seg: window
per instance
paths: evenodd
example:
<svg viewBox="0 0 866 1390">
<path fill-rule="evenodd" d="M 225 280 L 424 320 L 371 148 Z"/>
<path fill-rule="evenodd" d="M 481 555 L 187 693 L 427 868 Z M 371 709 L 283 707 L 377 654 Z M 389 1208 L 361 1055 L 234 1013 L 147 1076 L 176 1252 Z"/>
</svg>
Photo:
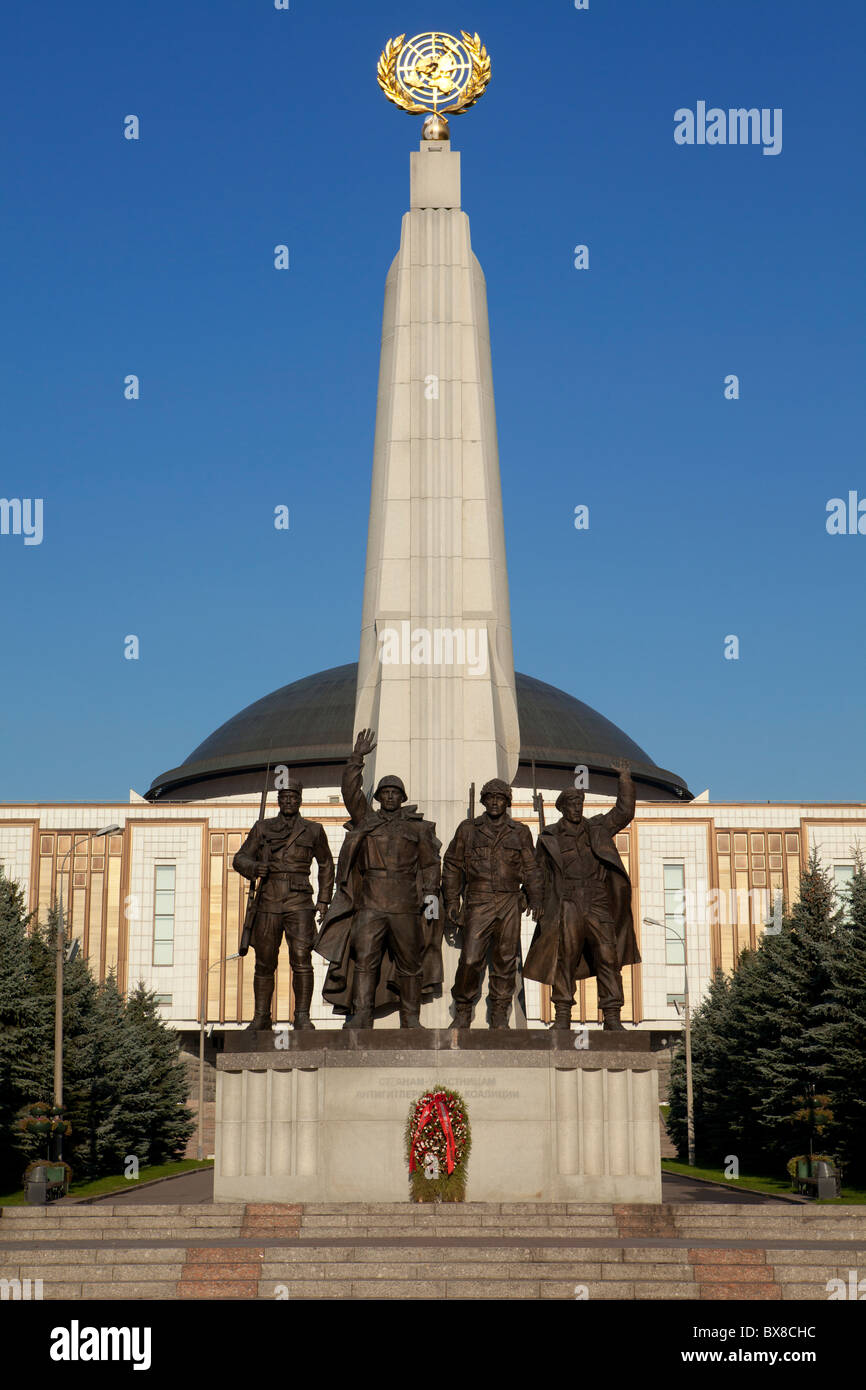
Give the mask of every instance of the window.
<svg viewBox="0 0 866 1390">
<path fill-rule="evenodd" d="M 667 993 L 667 1006 L 676 1008 L 678 1013 L 684 1009 L 685 1003 L 685 997 L 684 993 Z"/>
<path fill-rule="evenodd" d="M 854 872 L 854 863 L 842 864 L 836 863 L 833 868 L 834 883 L 837 901 L 837 905 L 847 912 L 850 904 L 846 890 L 852 880 Z"/>
<path fill-rule="evenodd" d="M 684 866 L 680 864 L 665 864 L 663 868 L 665 909 L 665 943 L 666 965 L 683 965 L 685 960 L 685 905 Z"/>
<path fill-rule="evenodd" d="M 155 865 L 153 960 L 154 966 L 173 965 L 173 950 L 175 903 L 175 887 L 176 865 Z"/>
<path fill-rule="evenodd" d="M 172 1004 L 173 995 L 169 994 L 154 994 L 154 1002 L 161 1007 L 170 1007 Z"/>
</svg>

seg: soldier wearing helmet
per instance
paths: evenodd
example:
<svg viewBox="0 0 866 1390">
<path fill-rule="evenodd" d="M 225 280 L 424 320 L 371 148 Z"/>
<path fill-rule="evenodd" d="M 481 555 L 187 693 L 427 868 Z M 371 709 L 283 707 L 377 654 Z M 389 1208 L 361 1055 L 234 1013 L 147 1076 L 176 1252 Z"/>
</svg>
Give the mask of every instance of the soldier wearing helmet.
<svg viewBox="0 0 866 1390">
<path fill-rule="evenodd" d="M 421 996 L 442 982 L 441 925 L 437 917 L 440 874 L 439 847 L 433 823 L 424 820 L 414 805 L 408 805 L 403 781 L 393 774 L 380 777 L 372 796 L 380 809 L 372 810 L 362 790 L 364 757 L 376 747 L 373 730 L 360 731 L 341 780 L 342 795 L 351 817 L 337 867 L 337 892 L 314 948 L 331 962 L 322 996 L 336 1008 L 351 1014 L 344 1026 L 354 1028 L 372 1027 L 374 1007 L 398 1003 L 401 1028 L 419 1027 Z"/>
<path fill-rule="evenodd" d="M 520 954 L 521 900 L 524 896 L 535 919 L 541 907 L 541 876 L 535 863 L 531 833 L 527 827 L 512 820 L 508 812 L 512 800 L 511 787 L 501 779 L 492 779 L 483 785 L 479 798 L 486 809 L 482 815 L 462 822 L 445 854 L 443 868 L 443 895 L 447 919 L 456 925 L 463 924 L 463 942 L 452 994 L 455 1008 L 454 1027 L 470 1027 L 474 1005 L 480 996 L 484 969 L 489 955 L 490 1028 L 507 1028 Z"/>
</svg>

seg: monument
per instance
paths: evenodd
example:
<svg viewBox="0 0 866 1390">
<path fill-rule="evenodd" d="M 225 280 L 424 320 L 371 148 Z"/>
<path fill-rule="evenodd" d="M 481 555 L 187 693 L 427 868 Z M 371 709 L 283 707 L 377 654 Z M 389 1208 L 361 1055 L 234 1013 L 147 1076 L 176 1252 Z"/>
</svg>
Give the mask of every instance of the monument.
<svg viewBox="0 0 866 1390">
<path fill-rule="evenodd" d="M 295 1029 L 313 1029 L 309 1013 L 313 992 L 313 971 L 311 952 L 315 933 L 314 914 L 322 920 L 329 906 L 334 880 L 334 863 L 322 826 L 298 815 L 302 799 L 302 785 L 293 778 L 278 792 L 279 816 L 268 819 L 260 818 L 234 857 L 233 868 L 258 886 L 251 890 L 247 925 L 239 948 L 242 955 L 252 943 L 256 959 L 254 979 L 255 1014 L 250 1026 L 251 1032 L 271 1028 L 271 1005 L 278 957 L 283 934 L 288 941 L 295 1007 L 293 1020 Z M 314 911 L 310 871 L 314 857 L 318 866 L 318 902 Z"/>
<path fill-rule="evenodd" d="M 389 1003 L 389 989 L 399 1001 L 400 1028 L 419 1027 L 422 990 L 431 991 L 442 982 L 441 937 L 437 913 L 425 913 L 425 904 L 438 902 L 440 874 L 439 847 L 433 828 L 408 801 L 403 781 L 393 774 L 380 777 L 372 798 L 380 803 L 378 812 L 371 809 L 361 788 L 364 760 L 376 747 L 372 730 L 361 730 L 344 772 L 341 791 L 352 820 L 339 860 L 337 896 L 316 942 L 316 950 L 331 962 L 324 989 L 324 998 L 349 1014 L 345 1028 L 372 1028 L 374 1006 Z"/>
<path fill-rule="evenodd" d="M 538 836 L 537 858 L 544 885 L 543 914 L 524 968 L 524 975 L 551 986 L 555 1012 L 555 1029 L 570 1029 L 576 981 L 594 974 L 598 980 L 598 999 L 606 1031 L 623 1031 L 620 1015 L 623 1002 L 622 966 L 641 961 L 632 921 L 631 886 L 613 839 L 633 819 L 635 805 L 634 789 L 628 766 L 623 763 L 620 770 L 620 791 L 613 810 L 585 821 L 583 817 L 584 792 L 576 789 L 562 791 L 555 803 L 563 818 Z"/>
<path fill-rule="evenodd" d="M 466 813 L 468 786 L 496 776 L 511 784 L 518 767 L 519 737 L 485 279 L 471 246 L 469 220 L 461 205 L 460 154 L 452 149 L 448 118 L 477 102 L 491 78 L 490 60 L 478 36 L 430 34 L 390 41 L 379 62 L 378 79 L 388 98 L 409 114 L 428 113 L 419 150 L 410 155 L 410 210 L 403 216 L 400 247 L 386 280 L 355 717 L 355 728 L 376 727 L 379 742 L 369 768 L 373 778 L 380 767 L 401 776 L 446 845 Z"/>
<path fill-rule="evenodd" d="M 661 1188 L 656 1060 L 647 1038 L 618 1024 L 614 939 L 629 911 L 611 852 L 612 826 L 629 821 L 635 804 L 628 769 L 620 766 L 620 795 L 613 811 L 580 825 L 582 805 L 565 795 L 562 821 L 533 853 L 531 832 L 507 815 L 520 751 L 485 286 L 460 203 L 460 156 L 451 147 L 448 117 L 473 106 L 490 82 L 490 59 L 478 36 L 434 33 L 390 40 L 379 62 L 378 80 L 389 100 L 412 114 L 425 114 L 420 150 L 410 155 L 410 206 L 386 285 L 353 751 L 346 747 L 341 790 L 350 817 L 338 864 L 336 893 L 315 944 L 330 964 L 324 997 L 348 1015 L 346 1029 L 311 1034 L 305 1029 L 228 1034 L 218 1066 L 216 1200 L 391 1201 L 409 1197 L 403 1138 L 409 1104 L 433 1084 L 457 1088 L 470 1106 L 473 1138 L 468 1200 L 659 1201 Z M 607 1001 L 606 1032 L 566 1031 L 564 1011 L 557 1030 L 506 1030 L 520 959 L 519 926 L 524 903 L 540 921 L 530 962 L 553 980 L 563 1011 L 581 971 L 596 970 Z M 440 988 L 433 1024 L 450 1022 L 441 958 L 440 843 L 448 843 L 442 885 L 448 928 L 464 932 L 454 991 L 456 1027 L 420 1027 L 422 993 Z M 489 952 L 491 1027 L 466 1028 Z M 388 1002 L 399 1007 L 400 1029 L 371 1027 L 375 1008 Z M 484 815 L 466 817 L 468 789 L 481 784 Z"/>
<path fill-rule="evenodd" d="M 463 929 L 463 943 L 454 985 L 455 1027 L 469 1027 L 473 1008 L 480 995 L 484 969 L 489 955 L 490 1028 L 507 1028 L 520 958 L 520 926 L 524 900 L 537 921 L 542 905 L 541 874 L 535 863 L 532 840 L 528 827 L 515 823 L 507 812 L 512 800 L 510 785 L 495 778 L 483 786 L 479 797 L 486 810 L 480 817 L 467 819 L 460 825 L 444 857 L 443 890 L 447 919 Z"/>
</svg>

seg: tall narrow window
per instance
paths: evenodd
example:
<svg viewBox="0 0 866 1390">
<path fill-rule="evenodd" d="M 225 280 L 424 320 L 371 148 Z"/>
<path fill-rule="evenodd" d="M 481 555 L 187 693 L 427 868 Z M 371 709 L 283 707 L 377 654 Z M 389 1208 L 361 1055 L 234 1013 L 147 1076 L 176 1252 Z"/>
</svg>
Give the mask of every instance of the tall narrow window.
<svg viewBox="0 0 866 1390">
<path fill-rule="evenodd" d="M 680 864 L 664 864 L 663 868 L 664 880 L 665 915 L 665 942 L 666 964 L 671 965 L 683 965 L 685 958 L 684 940 L 686 923 L 685 912 L 684 866 Z"/>
<path fill-rule="evenodd" d="M 153 958 L 154 966 L 173 964 L 173 948 L 175 913 L 175 883 L 176 869 L 175 865 L 156 865 L 155 871 Z"/>
<path fill-rule="evenodd" d="M 847 917 L 850 905 L 848 895 L 846 891 L 853 877 L 854 867 L 853 863 L 844 864 L 836 863 L 833 868 L 834 883 L 837 907 L 841 908 Z"/>
</svg>

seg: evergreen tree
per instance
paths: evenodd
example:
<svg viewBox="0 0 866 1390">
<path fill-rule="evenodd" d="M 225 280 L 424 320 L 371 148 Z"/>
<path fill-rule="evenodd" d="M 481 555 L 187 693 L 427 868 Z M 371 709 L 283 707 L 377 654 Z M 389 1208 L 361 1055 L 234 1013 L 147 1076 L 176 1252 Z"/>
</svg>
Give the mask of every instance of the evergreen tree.
<svg viewBox="0 0 866 1390">
<path fill-rule="evenodd" d="M 90 1040 L 87 1134 L 88 1138 L 88 1166 L 93 1172 L 116 1174 L 122 1170 L 125 1158 L 132 1153 L 138 1157 L 133 1138 L 139 1114 L 146 1095 L 146 1059 L 142 1058 L 135 1031 L 126 1019 L 126 1005 L 112 972 L 97 990 Z"/>
<path fill-rule="evenodd" d="M 25 1102 L 28 1076 L 24 1063 L 29 1043 L 26 1026 L 27 966 L 27 931 L 29 917 L 25 910 L 23 895 L 17 884 L 7 879 L 0 869 L 0 1191 L 17 1187 L 26 1159 L 13 1127 L 14 1117 Z"/>
<path fill-rule="evenodd" d="M 697 1162 L 721 1168 L 729 1155 L 735 1155 L 744 1169 L 761 1166 L 765 1159 L 766 1135 L 761 1106 L 761 1080 L 757 1068 L 758 1053 L 774 1039 L 774 1029 L 764 1007 L 767 962 L 761 949 L 744 951 L 731 977 L 717 971 L 700 1006 L 692 1015 L 691 1039 L 695 1121 L 695 1145 Z M 687 1130 L 684 1038 L 672 1062 L 671 1109 L 667 1127 L 683 1160 L 687 1153 Z"/>
<path fill-rule="evenodd" d="M 72 1133 L 63 1139 L 63 1157 L 72 1167 L 76 1178 L 98 1176 L 91 1161 L 90 1128 L 90 1092 L 97 1069 L 94 1053 L 94 1037 L 97 988 L 86 960 L 79 956 L 73 961 L 63 961 L 63 1112 L 72 1127 Z M 27 964 L 28 988 L 25 1002 L 27 1050 L 21 1064 L 24 1078 L 25 1102 L 52 1101 L 54 1093 L 54 1048 L 58 910 L 52 905 L 46 924 L 35 927 L 27 939 Z M 42 1151 L 30 1140 L 24 1144 L 30 1158 Z"/>
<path fill-rule="evenodd" d="M 718 970 L 710 982 L 706 996 L 698 1008 L 691 1012 L 692 1077 L 695 1107 L 695 1135 L 696 1151 L 704 1161 L 711 1162 L 718 1149 L 717 1116 L 724 1113 L 723 1097 L 727 1087 L 727 1068 L 725 1064 L 726 1016 L 728 1012 L 730 981 Z M 666 1127 L 684 1162 L 688 1151 L 687 1098 L 685 1051 L 685 1039 L 683 1035 L 672 1058 L 669 1097 L 671 1105 Z"/>
<path fill-rule="evenodd" d="M 194 1122 L 187 1105 L 188 1089 L 186 1069 L 179 1055 L 179 1043 L 176 1036 L 160 1019 L 154 993 L 141 983 L 130 993 L 126 1008 L 126 1021 L 132 1032 L 141 1060 L 141 1103 L 131 1121 L 129 1152 L 137 1155 L 141 1163 L 160 1164 L 182 1156 L 186 1144 L 194 1129 Z"/>
<path fill-rule="evenodd" d="M 855 872 L 843 895 L 845 902 L 844 920 L 836 931 L 837 949 L 833 958 L 829 1008 L 821 1039 L 828 1052 L 828 1089 L 833 1115 L 828 1146 L 842 1163 L 846 1182 L 856 1185 L 866 1184 L 866 867 L 858 850 L 855 854 Z"/>
<path fill-rule="evenodd" d="M 743 950 L 731 980 L 728 1011 L 725 1023 L 725 1058 L 724 1087 L 720 1088 L 716 1117 L 717 1128 L 725 1135 L 728 1154 L 736 1155 L 743 1170 L 766 1167 L 766 1121 L 762 1101 L 762 1086 L 758 1063 L 761 1052 L 776 1040 L 777 1030 L 765 1004 L 772 959 L 772 943 L 779 938 L 764 938 L 756 950 Z"/>
<path fill-rule="evenodd" d="M 830 1059 L 823 1026 L 827 1020 L 831 994 L 833 957 L 838 951 L 837 930 L 842 920 L 828 872 L 821 868 L 814 848 L 807 867 L 801 874 L 799 900 L 783 920 L 782 934 L 764 938 L 760 948 L 764 964 L 763 1006 L 772 1035 L 757 1051 L 760 1114 L 765 1137 L 766 1157 L 774 1166 L 799 1152 L 809 1152 L 815 1138 L 815 1106 L 828 1084 Z"/>
</svg>

